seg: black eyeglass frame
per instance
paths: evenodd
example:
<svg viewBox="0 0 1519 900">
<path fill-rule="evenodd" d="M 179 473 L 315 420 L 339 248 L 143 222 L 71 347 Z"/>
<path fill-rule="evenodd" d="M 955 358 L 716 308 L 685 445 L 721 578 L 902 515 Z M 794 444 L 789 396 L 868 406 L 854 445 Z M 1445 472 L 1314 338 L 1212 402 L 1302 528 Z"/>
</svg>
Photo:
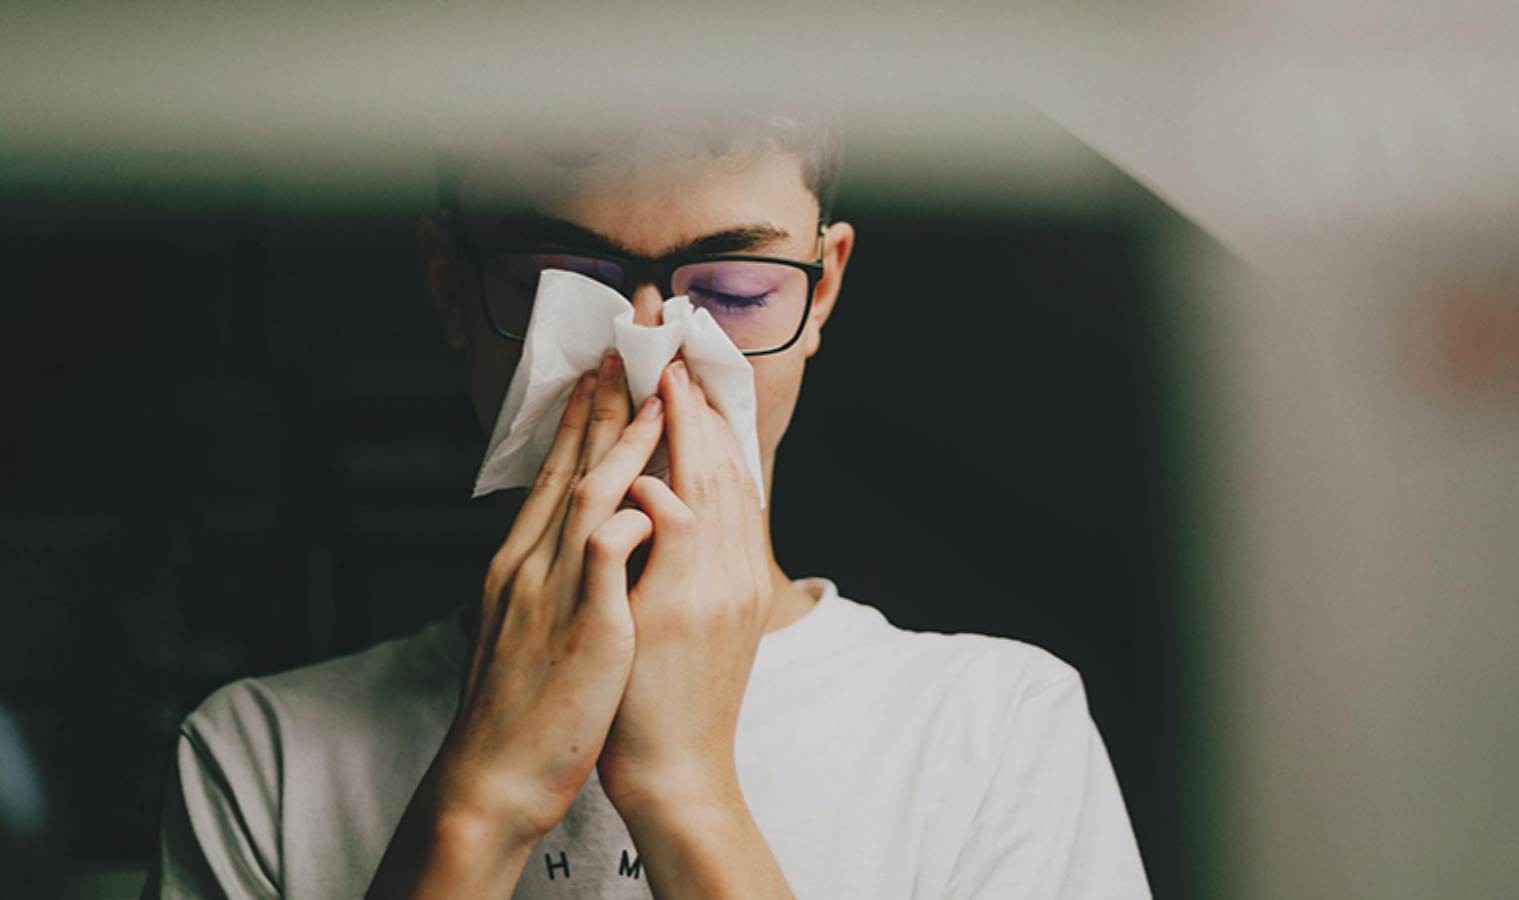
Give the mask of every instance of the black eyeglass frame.
<svg viewBox="0 0 1519 900">
<path fill-rule="evenodd" d="M 539 243 L 511 243 L 492 248 L 494 254 L 550 254 L 569 255 L 617 264 L 623 271 L 622 284 L 614 288 L 631 302 L 629 288 L 650 282 L 659 287 L 664 300 L 673 296 L 673 274 L 679 268 L 694 264 L 728 261 L 741 261 L 780 264 L 804 271 L 808 282 L 807 298 L 795 331 L 787 341 L 773 348 L 739 351 L 746 356 L 762 356 L 785 351 L 795 344 L 804 331 L 818 284 L 824 274 L 823 247 L 826 235 L 826 223 L 820 223 L 818 229 L 818 258 L 813 261 L 735 253 L 678 256 L 666 259 L 653 259 Z M 476 271 L 482 308 L 486 320 L 494 332 L 505 339 L 522 342 L 526 337 L 513 334 L 498 325 L 490 311 L 485 282 L 485 270 L 473 245 L 457 226 L 451 230 L 456 247 Z"/>
</svg>

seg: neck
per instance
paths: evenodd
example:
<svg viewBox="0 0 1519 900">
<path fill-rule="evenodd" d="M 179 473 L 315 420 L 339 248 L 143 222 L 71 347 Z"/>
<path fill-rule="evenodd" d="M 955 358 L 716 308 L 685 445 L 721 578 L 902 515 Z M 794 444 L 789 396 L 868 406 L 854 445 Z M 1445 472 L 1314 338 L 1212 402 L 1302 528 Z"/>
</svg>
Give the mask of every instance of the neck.
<svg viewBox="0 0 1519 900">
<path fill-rule="evenodd" d="M 768 567 L 772 596 L 770 612 L 764 629 L 767 634 L 790 624 L 808 613 L 818 601 L 804 589 L 797 586 L 781 567 L 776 559 L 771 538 L 770 517 L 772 506 L 768 500 L 762 512 L 764 539 L 764 557 Z"/>
</svg>

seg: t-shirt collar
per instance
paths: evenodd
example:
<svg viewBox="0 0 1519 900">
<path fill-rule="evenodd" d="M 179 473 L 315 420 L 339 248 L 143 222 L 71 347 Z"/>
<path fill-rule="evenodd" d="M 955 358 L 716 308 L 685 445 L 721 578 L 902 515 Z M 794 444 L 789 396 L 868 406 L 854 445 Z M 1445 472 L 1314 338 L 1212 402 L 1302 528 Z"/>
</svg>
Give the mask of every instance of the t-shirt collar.
<svg viewBox="0 0 1519 900">
<path fill-rule="evenodd" d="M 793 583 L 818 600 L 804 615 L 780 628 L 762 635 L 756 652 L 755 668 L 774 666 L 789 661 L 806 652 L 819 637 L 826 634 L 830 625 L 837 618 L 843 604 L 836 585 L 832 580 L 821 577 L 795 579 Z M 466 626 L 469 608 L 462 606 L 452 614 L 428 627 L 424 639 L 435 646 L 453 670 L 461 672 L 467 663 L 469 653 Z"/>
</svg>

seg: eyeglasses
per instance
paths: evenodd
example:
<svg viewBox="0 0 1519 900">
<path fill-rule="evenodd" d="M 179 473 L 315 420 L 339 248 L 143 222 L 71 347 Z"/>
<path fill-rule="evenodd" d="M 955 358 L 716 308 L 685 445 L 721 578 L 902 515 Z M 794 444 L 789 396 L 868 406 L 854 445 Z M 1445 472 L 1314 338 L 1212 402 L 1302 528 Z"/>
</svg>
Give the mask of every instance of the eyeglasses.
<svg viewBox="0 0 1519 900">
<path fill-rule="evenodd" d="M 509 340 L 524 340 L 541 271 L 552 268 L 574 271 L 608 285 L 629 299 L 635 287 L 649 282 L 657 286 L 665 299 L 683 294 L 688 296 L 694 308 L 706 308 L 737 348 L 748 357 L 787 350 L 802 334 L 817 285 L 823 273 L 822 250 L 825 226 L 819 224 L 817 260 L 808 262 L 783 258 L 736 254 L 705 255 L 659 260 L 533 244 L 505 244 L 480 253 L 457 228 L 453 229 L 456 245 L 477 272 L 486 319 L 497 334 Z"/>
</svg>

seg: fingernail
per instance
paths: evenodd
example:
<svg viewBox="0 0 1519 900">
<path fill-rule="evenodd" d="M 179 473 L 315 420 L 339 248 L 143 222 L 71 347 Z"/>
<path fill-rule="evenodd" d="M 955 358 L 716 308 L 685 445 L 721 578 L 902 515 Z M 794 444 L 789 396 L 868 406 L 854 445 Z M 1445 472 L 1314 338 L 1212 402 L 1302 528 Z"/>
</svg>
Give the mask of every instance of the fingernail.
<svg viewBox="0 0 1519 900">
<path fill-rule="evenodd" d="M 581 377 L 576 389 L 576 396 L 580 398 L 585 398 L 590 396 L 593 392 L 597 380 L 596 373 L 592 372 L 586 372 Z"/>
<path fill-rule="evenodd" d="M 649 397 L 645 402 L 639 412 L 638 418 L 647 421 L 657 418 L 662 408 L 662 401 L 657 394 Z"/>
<path fill-rule="evenodd" d="M 690 381 L 686 366 L 683 360 L 677 360 L 672 363 L 673 376 L 681 385 L 688 385 Z"/>
<path fill-rule="evenodd" d="M 615 353 L 609 353 L 602 361 L 600 369 L 600 378 L 611 378 L 616 376 L 620 363 L 620 357 Z"/>
</svg>

